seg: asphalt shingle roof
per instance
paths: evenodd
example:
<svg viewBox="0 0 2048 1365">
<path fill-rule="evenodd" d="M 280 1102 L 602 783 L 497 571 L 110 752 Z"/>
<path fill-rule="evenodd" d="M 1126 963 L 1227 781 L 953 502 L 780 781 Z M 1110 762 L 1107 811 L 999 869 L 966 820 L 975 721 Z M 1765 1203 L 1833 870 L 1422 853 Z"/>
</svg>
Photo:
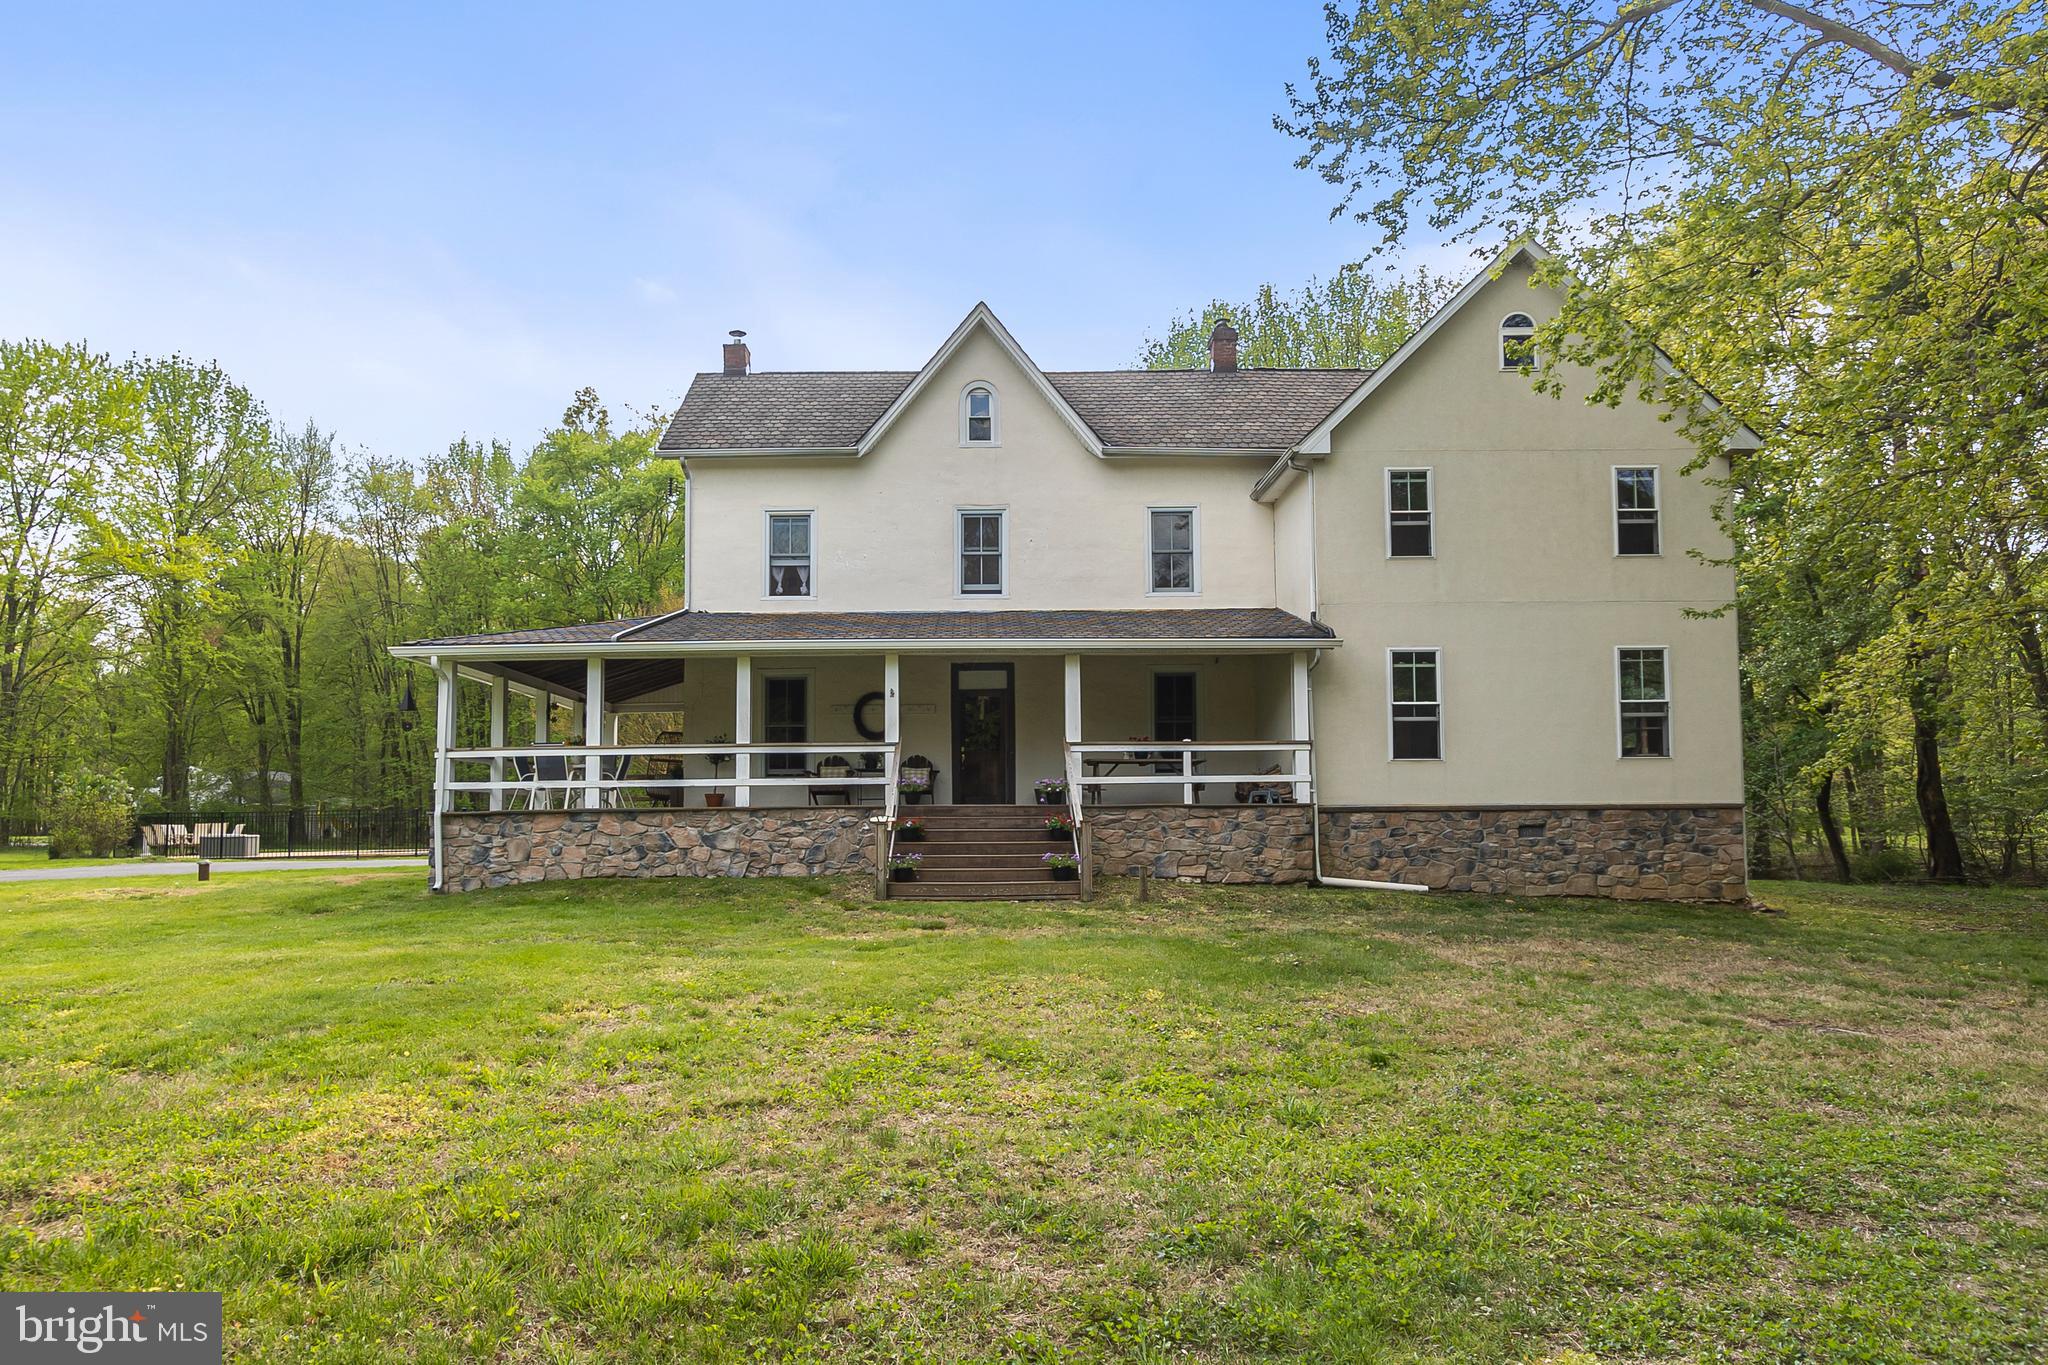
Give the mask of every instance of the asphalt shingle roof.
<svg viewBox="0 0 2048 1365">
<path fill-rule="evenodd" d="M 1108 447 L 1177 446 L 1195 448 L 1275 450 L 1288 448 L 1308 434 L 1370 375 L 1370 370 L 1242 370 L 1220 373 L 1203 370 L 1155 370 L 1047 372 L 1047 378 Z"/>
<path fill-rule="evenodd" d="M 1270 451 L 1289 447 L 1309 432 L 1371 374 L 1369 370 L 1147 370 L 1047 372 L 1046 377 L 1107 447 L 1156 446 Z M 906 370 L 697 374 L 659 444 L 664 451 L 854 447 L 917 375 Z"/>
<path fill-rule="evenodd" d="M 997 640 L 1023 642 L 1051 640 L 1178 641 L 1221 640 L 1325 640 L 1333 637 L 1327 628 L 1281 610 L 1266 608 L 1194 608 L 1182 609 L 992 611 L 723 613 L 692 611 L 638 621 L 617 621 L 411 641 L 414 647 L 470 645 L 549 645 L 606 643 L 625 631 L 624 642 L 678 644 L 800 642 Z"/>
</svg>

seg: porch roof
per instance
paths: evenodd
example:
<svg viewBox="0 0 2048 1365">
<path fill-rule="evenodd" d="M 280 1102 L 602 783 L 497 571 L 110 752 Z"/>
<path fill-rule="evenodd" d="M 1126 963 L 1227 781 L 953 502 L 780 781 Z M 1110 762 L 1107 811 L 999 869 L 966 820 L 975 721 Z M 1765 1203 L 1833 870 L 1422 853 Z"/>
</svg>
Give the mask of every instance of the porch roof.
<svg viewBox="0 0 2048 1365">
<path fill-rule="evenodd" d="M 414 640 L 393 649 L 400 657 L 532 650 L 554 655 L 720 652 L 737 647 L 776 649 L 970 645 L 1063 646 L 1141 646 L 1148 645 L 1329 647 L 1339 642 L 1328 627 L 1275 608 L 1184 608 L 1112 610 L 955 610 L 903 612 L 677 612 L 657 617 Z"/>
</svg>

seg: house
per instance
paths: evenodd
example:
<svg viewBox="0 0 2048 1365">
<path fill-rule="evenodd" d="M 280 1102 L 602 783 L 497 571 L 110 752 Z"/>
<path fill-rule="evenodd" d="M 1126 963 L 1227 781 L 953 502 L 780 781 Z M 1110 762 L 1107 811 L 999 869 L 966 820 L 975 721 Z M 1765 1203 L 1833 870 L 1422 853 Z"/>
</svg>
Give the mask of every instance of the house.
<svg viewBox="0 0 2048 1365">
<path fill-rule="evenodd" d="M 436 884 L 450 890 L 561 876 L 794 874 L 879 869 L 913 814 L 929 828 L 913 895 L 1053 895 L 1133 872 L 1220 882 L 1361 881 L 1457 890 L 1727 900 L 1745 895 L 1735 585 L 1708 483 L 1682 472 L 1696 449 L 1648 403 L 1602 407 L 1536 393 L 1520 364 L 1530 332 L 1557 304 L 1520 247 L 1474 278 L 1378 370 L 1254 370 L 1237 365 L 1235 332 L 1219 325 L 1203 371 L 1044 371 L 986 306 L 976 306 L 919 371 L 757 371 L 743 333 L 724 346 L 722 371 L 697 375 L 658 448 L 681 463 L 686 487 L 687 601 L 668 616 L 416 641 L 393 651 L 437 671 Z M 1078 855 L 1081 883 L 1052 884 L 1040 863 L 1048 847 Z M 506 732 L 519 697 L 532 699 L 532 737 Z M 455 747 L 459 707 L 468 713 L 486 744 Z M 1042 829 L 1045 814 L 1067 814 L 1076 831 L 1055 843 Z"/>
</svg>

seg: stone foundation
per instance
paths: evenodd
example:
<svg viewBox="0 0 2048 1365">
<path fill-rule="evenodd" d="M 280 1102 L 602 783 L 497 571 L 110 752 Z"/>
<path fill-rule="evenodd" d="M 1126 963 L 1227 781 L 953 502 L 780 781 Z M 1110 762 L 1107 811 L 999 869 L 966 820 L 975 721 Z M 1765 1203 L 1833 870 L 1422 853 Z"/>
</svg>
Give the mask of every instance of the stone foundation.
<svg viewBox="0 0 2048 1365">
<path fill-rule="evenodd" d="M 1412 809 L 1326 809 L 1322 811 L 1324 872 L 1331 876 L 1365 880 L 1417 882 L 1438 890 L 1521 895 L 1554 895 L 1697 901 L 1740 901 L 1746 897 L 1745 820 L 1741 807 L 1626 807 Z"/>
<path fill-rule="evenodd" d="M 1309 810 L 1306 806 L 1251 805 L 1218 807 L 1152 806 L 1107 806 L 1086 808 L 1085 818 L 1092 826 L 1092 849 L 1097 876 L 1134 876 L 1146 868 L 1156 877 L 1231 884 L 1305 882 L 1313 875 Z"/>
<path fill-rule="evenodd" d="M 444 817 L 445 890 L 460 891 L 538 881 L 587 877 L 727 876 L 736 877 L 824 875 L 870 871 L 873 866 L 871 813 L 858 808 L 676 809 L 672 810 L 464 813 Z"/>
</svg>

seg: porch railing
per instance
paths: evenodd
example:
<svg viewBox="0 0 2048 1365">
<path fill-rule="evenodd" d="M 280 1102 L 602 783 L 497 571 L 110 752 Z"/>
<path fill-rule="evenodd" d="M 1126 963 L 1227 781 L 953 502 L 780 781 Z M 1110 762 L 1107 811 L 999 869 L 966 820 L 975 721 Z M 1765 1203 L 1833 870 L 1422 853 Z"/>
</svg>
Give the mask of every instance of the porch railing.
<svg viewBox="0 0 2048 1365">
<path fill-rule="evenodd" d="M 439 810 L 454 811 L 461 793 L 484 793 L 490 809 L 504 810 L 517 798 L 528 808 L 600 808 L 619 805 L 620 792 L 677 793 L 678 803 L 691 791 L 731 790 L 736 808 L 751 806 L 753 789 L 878 789 L 884 818 L 893 818 L 896 803 L 899 747 L 887 744 L 713 744 L 532 745 L 451 749 L 441 752 L 436 783 Z M 846 775 L 821 776 L 814 771 L 816 759 L 832 757 L 855 759 L 875 755 L 881 763 L 873 769 L 854 768 Z M 799 771 L 756 770 L 756 759 L 793 759 Z M 695 758 L 713 769 L 708 776 L 689 776 L 685 764 Z M 489 777 L 459 777 L 459 770 L 487 764 Z M 716 771 L 730 764 L 730 775 Z"/>
<path fill-rule="evenodd" d="M 1117 742 L 1085 742 L 1066 745 L 1070 800 L 1078 816 L 1083 794 L 1092 791 L 1099 802 L 1103 787 L 1181 785 L 1183 804 L 1195 805 L 1198 787 L 1214 785 L 1246 786 L 1251 792 L 1287 793 L 1293 802 L 1307 804 L 1311 798 L 1310 759 L 1312 744 L 1305 740 L 1193 741 L 1127 741 Z M 1278 755 L 1278 772 L 1242 771 L 1257 766 L 1246 757 L 1258 754 Z"/>
</svg>

